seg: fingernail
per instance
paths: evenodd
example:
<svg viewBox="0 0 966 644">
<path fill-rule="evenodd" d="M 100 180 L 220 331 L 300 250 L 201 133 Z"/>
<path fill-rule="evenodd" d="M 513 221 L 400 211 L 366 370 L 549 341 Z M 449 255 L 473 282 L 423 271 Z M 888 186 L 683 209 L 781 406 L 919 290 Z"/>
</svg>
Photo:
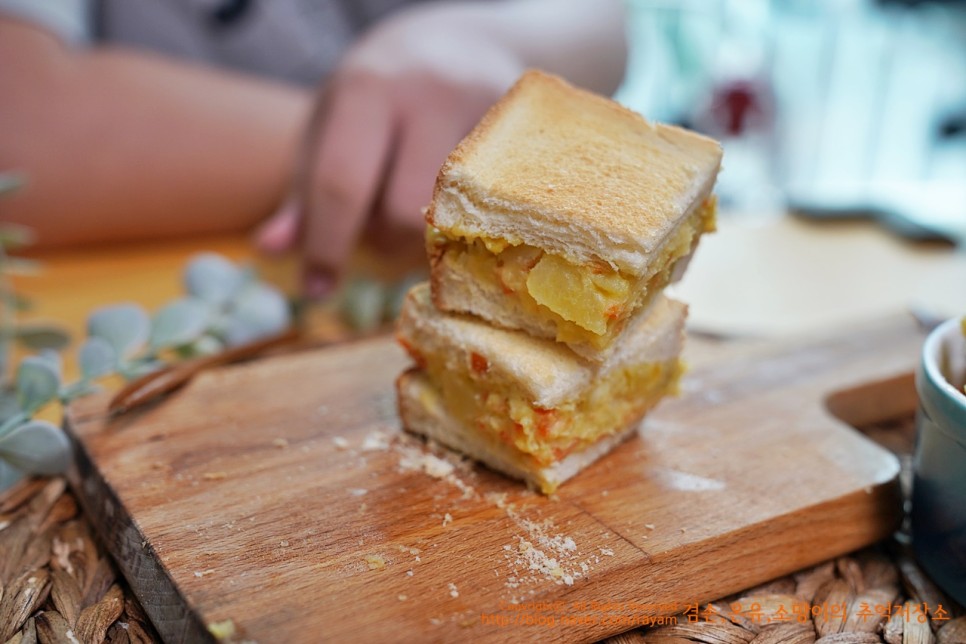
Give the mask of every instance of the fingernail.
<svg viewBox="0 0 966 644">
<path fill-rule="evenodd" d="M 320 299 L 330 294 L 334 289 L 336 282 L 335 275 L 330 271 L 326 269 L 317 267 L 311 267 L 306 269 L 304 276 L 304 285 L 305 295 L 312 299 Z"/>
<path fill-rule="evenodd" d="M 269 253 L 280 253 L 286 251 L 293 245 L 297 232 L 299 213 L 296 204 L 290 200 L 285 204 L 256 231 L 256 243 L 260 250 Z"/>
</svg>

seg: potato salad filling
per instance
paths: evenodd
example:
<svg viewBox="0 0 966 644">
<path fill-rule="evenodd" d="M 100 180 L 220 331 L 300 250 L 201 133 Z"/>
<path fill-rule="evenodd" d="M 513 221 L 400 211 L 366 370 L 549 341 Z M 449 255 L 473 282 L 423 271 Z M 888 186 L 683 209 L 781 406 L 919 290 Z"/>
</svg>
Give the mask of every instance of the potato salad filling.
<svg viewBox="0 0 966 644">
<path fill-rule="evenodd" d="M 513 384 L 492 371 L 486 358 L 478 353 L 469 353 L 464 369 L 454 370 L 445 356 L 422 355 L 411 346 L 406 346 L 417 364 L 424 369 L 437 389 L 447 410 L 468 426 L 510 445 L 533 458 L 538 465 L 545 466 L 563 459 L 571 452 L 579 451 L 606 436 L 622 430 L 641 417 L 664 396 L 676 392 L 678 380 L 683 372 L 683 365 L 677 358 L 664 362 L 628 365 L 614 369 L 598 379 L 584 397 L 547 409 L 535 405 Z"/>
<path fill-rule="evenodd" d="M 515 298 L 528 315 L 553 322 L 557 341 L 573 344 L 586 343 L 598 349 L 604 348 L 623 328 L 629 316 L 669 283 L 675 264 L 693 250 L 701 233 L 715 230 L 716 199 L 712 196 L 674 233 L 651 264 L 653 272 L 641 277 L 629 275 L 602 261 L 581 265 L 522 243 L 482 237 L 459 236 L 454 238 L 432 227 L 427 231 L 427 244 L 442 251 L 442 261 L 453 263 L 455 269 L 468 273 L 481 282 L 498 286 L 507 297 Z"/>
</svg>

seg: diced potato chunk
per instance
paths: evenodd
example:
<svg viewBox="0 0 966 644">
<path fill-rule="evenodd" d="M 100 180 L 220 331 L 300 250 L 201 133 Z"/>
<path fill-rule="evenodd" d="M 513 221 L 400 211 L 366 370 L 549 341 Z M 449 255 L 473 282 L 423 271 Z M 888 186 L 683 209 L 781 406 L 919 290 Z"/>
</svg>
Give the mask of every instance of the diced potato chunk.
<svg viewBox="0 0 966 644">
<path fill-rule="evenodd" d="M 630 283 L 615 271 L 609 270 L 594 272 L 573 264 L 558 256 L 548 254 L 543 256 L 530 272 L 526 283 L 528 291 L 535 301 L 568 320 L 587 330 L 599 335 L 606 334 L 609 320 L 615 317 L 615 307 L 620 307 L 629 299 Z"/>
</svg>

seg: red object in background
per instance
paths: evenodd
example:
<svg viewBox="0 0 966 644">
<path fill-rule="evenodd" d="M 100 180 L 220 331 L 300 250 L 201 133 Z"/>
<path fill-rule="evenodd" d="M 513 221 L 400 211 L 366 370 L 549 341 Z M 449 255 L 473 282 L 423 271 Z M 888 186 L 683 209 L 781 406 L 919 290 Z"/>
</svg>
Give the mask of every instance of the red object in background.
<svg viewBox="0 0 966 644">
<path fill-rule="evenodd" d="M 716 87 L 713 91 L 709 117 L 716 130 L 730 136 L 739 136 L 749 130 L 763 129 L 770 126 L 772 118 L 772 102 L 769 89 L 765 84 L 752 80 L 739 79 L 726 82 Z"/>
</svg>

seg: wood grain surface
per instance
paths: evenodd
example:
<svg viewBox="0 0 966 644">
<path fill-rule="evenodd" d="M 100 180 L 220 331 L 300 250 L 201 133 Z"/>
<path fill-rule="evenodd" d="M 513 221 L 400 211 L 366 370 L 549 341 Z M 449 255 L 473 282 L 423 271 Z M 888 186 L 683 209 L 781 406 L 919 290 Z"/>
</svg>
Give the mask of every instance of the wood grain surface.
<svg viewBox="0 0 966 644">
<path fill-rule="evenodd" d="M 892 532 L 900 517 L 896 459 L 832 416 L 824 402 L 833 393 L 910 371 L 922 339 L 909 322 L 895 319 L 845 333 L 786 345 L 715 351 L 693 338 L 687 351 L 694 369 L 685 379 L 681 397 L 661 405 L 644 423 L 639 435 L 546 498 L 491 472 L 429 448 L 400 431 L 392 382 L 408 361 L 388 338 L 268 359 L 202 374 L 183 390 L 152 407 L 112 420 L 104 414 L 108 396 L 85 399 L 69 410 L 68 426 L 79 447 L 72 481 L 81 500 L 161 634 L 169 641 L 203 641 L 209 624 L 234 638 L 268 642 L 365 641 L 586 641 L 625 631 L 651 616 L 683 611 L 689 602 L 705 602 L 874 542 Z"/>
</svg>

